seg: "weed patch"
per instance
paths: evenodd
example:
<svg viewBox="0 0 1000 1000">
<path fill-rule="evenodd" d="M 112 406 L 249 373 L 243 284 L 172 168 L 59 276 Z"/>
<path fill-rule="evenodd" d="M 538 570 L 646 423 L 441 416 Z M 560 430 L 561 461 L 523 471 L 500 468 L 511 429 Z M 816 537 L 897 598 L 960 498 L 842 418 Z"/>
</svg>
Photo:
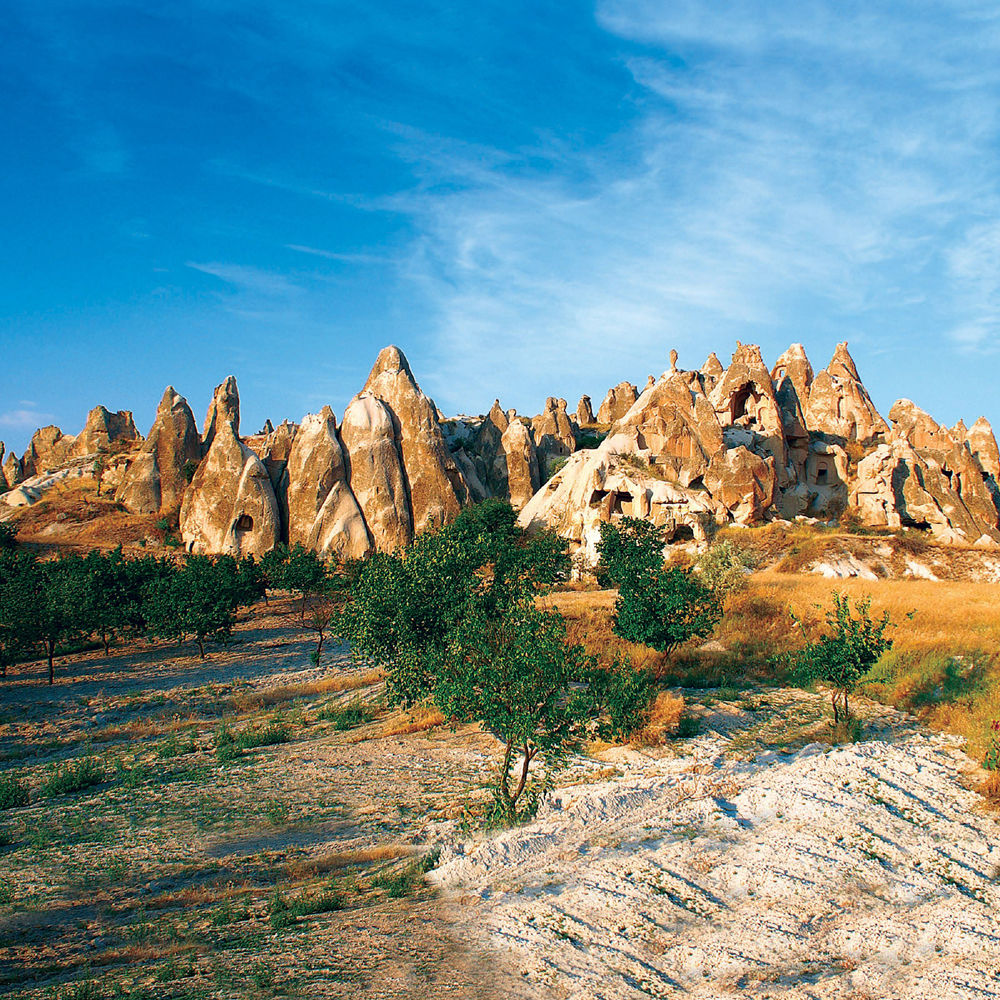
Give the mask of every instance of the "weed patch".
<svg viewBox="0 0 1000 1000">
<path fill-rule="evenodd" d="M 71 763 L 53 773 L 40 787 L 40 794 L 47 798 L 75 793 L 104 783 L 108 776 L 102 765 L 95 758 L 85 758 L 75 763 Z"/>
<path fill-rule="evenodd" d="M 11 775 L 0 776 L 0 810 L 17 808 L 28 804 L 29 792 L 26 784 Z"/>
</svg>

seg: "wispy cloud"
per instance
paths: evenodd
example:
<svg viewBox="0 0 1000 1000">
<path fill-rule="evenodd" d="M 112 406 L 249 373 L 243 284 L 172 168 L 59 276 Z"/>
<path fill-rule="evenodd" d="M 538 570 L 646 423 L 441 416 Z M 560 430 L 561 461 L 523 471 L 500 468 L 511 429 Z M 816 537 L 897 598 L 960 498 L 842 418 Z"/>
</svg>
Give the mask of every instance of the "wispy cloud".
<svg viewBox="0 0 1000 1000">
<path fill-rule="evenodd" d="M 437 393 L 472 379 L 486 397 L 496 384 L 517 383 L 539 396 L 604 371 L 608 382 L 666 366 L 667 351 L 676 345 L 688 366 L 700 365 L 706 352 L 738 337 L 757 339 L 774 350 L 813 331 L 824 345 L 849 334 L 878 351 L 906 317 L 929 302 L 918 320 L 949 334 L 959 349 L 984 348 L 1000 343 L 1000 179 L 994 149 L 1000 134 L 1000 22 L 993 6 L 966 0 L 922 4 L 921 17 L 888 0 L 857 9 L 826 2 L 783 4 L 749 0 L 718 6 L 692 0 L 602 0 L 597 9 L 598 22 L 621 42 L 621 57 L 637 86 L 641 114 L 602 144 L 581 153 L 539 136 L 537 146 L 513 152 L 400 134 L 400 152 L 419 166 L 422 184 L 398 198 L 397 208 L 411 212 L 420 233 L 405 271 L 436 309 L 439 324 Z M 888 330 L 884 315 L 895 310 L 898 319 Z"/>
<path fill-rule="evenodd" d="M 285 244 L 283 248 L 305 254 L 352 264 L 386 264 L 393 263 L 393 259 L 386 255 L 359 253 L 350 253 L 336 252 L 308 246 L 292 244 Z"/>
<path fill-rule="evenodd" d="M 21 430 L 37 428 L 46 424 L 54 419 L 54 415 L 49 413 L 43 413 L 32 407 L 12 410 L 0 413 L 0 426 Z"/>
</svg>

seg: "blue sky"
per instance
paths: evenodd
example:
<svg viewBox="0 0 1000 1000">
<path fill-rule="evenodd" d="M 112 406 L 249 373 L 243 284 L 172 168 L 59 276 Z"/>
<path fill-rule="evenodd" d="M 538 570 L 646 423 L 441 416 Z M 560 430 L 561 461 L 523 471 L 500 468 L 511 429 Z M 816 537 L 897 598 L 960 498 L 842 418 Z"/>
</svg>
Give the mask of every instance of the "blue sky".
<svg viewBox="0 0 1000 1000">
<path fill-rule="evenodd" d="M 726 361 L 736 339 L 760 343 L 769 361 L 794 340 L 803 342 L 818 369 L 845 338 L 880 409 L 907 395 L 944 422 L 1000 417 L 996 384 L 1000 314 L 1000 7 L 977 0 L 836 0 L 630 0 L 449 3 L 312 0 L 7 0 L 0 8 L 0 183 L 4 228 L 0 287 L 0 437 L 20 454 L 35 426 L 53 421 L 75 433 L 94 404 L 132 409 L 143 433 L 168 382 L 186 395 L 201 420 L 213 386 L 231 372 L 240 380 L 245 432 L 331 404 L 338 413 L 363 383 L 378 348 L 393 341 L 405 350 L 422 385 L 446 412 L 483 412 L 495 397 L 534 414 L 548 395 L 601 397 L 611 383 L 662 373 L 675 346 L 683 367 L 699 367 L 711 349 Z"/>
</svg>

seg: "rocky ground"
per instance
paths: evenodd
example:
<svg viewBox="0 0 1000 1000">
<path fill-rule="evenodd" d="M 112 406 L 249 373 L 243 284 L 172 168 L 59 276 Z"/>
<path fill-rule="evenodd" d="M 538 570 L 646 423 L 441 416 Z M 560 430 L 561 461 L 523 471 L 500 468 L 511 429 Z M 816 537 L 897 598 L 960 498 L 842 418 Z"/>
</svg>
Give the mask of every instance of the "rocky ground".
<svg viewBox="0 0 1000 1000">
<path fill-rule="evenodd" d="M 974 767 L 952 738 L 929 734 L 910 718 L 872 703 L 861 703 L 862 743 L 832 746 L 822 698 L 784 689 L 688 691 L 684 732 L 658 747 L 594 746 L 572 760 L 533 824 L 491 835 L 464 824 L 465 806 L 482 800 L 497 754 L 495 741 L 471 727 L 453 732 L 431 713 L 390 713 L 380 707 L 380 680 L 334 651 L 317 671 L 292 602 L 279 602 L 239 623 L 237 643 L 200 661 L 189 647 L 143 646 L 61 662 L 51 690 L 38 664 L 17 668 L 0 686 L 0 768 L 31 786 L 30 805 L 0 813 L 0 992 L 21 998 L 172 997 L 581 997 L 682 996 L 895 997 L 1000 995 L 1000 932 L 996 931 L 1000 826 L 971 790 Z M 101 781 L 70 794 L 42 795 L 44 783 L 85 758 L 105 769 Z M 236 733 L 280 732 L 281 742 L 252 739 L 231 760 L 218 759 L 222 721 Z"/>
</svg>

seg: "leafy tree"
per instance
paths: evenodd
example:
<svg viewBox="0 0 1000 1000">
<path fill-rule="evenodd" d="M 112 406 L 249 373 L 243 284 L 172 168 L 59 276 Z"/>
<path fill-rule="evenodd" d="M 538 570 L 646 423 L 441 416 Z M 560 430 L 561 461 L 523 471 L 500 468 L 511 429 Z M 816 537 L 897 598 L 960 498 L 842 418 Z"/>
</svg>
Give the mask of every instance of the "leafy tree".
<svg viewBox="0 0 1000 1000">
<path fill-rule="evenodd" d="M 701 583 L 690 568 L 664 568 L 662 553 L 662 529 L 640 519 L 623 517 L 619 523 L 607 522 L 601 525 L 601 540 L 597 548 L 601 558 L 600 570 L 606 579 L 617 584 L 619 591 L 614 614 L 614 632 L 622 638 L 668 653 L 693 638 L 709 636 L 722 616 L 721 598 Z"/>
<path fill-rule="evenodd" d="M 613 692 L 622 693 L 618 678 L 608 678 L 580 648 L 567 643 L 565 626 L 559 614 L 536 609 L 535 594 L 564 575 L 569 566 L 565 542 L 548 532 L 528 536 L 516 523 L 516 511 L 503 501 L 489 501 L 463 511 L 452 524 L 423 531 L 406 552 L 376 555 L 356 570 L 349 601 L 338 617 L 337 630 L 351 642 L 354 657 L 386 667 L 388 702 L 408 706 L 431 697 L 453 721 L 480 721 L 505 747 L 495 792 L 498 817 L 508 822 L 524 816 L 538 798 L 528 779 L 530 764 L 540 754 L 555 762 L 602 716 Z"/>
<path fill-rule="evenodd" d="M 240 579 L 236 560 L 229 556 L 214 558 L 201 555 L 190 555 L 180 570 L 156 580 L 148 590 L 146 603 L 149 632 L 157 637 L 182 640 L 189 636 L 196 640 L 202 660 L 205 655 L 204 645 L 206 641 L 225 642 L 230 639 L 237 609 L 246 598 L 246 592 Z"/>
<path fill-rule="evenodd" d="M 17 535 L 19 530 L 17 526 L 9 522 L 0 522 L 0 551 L 7 551 L 12 550 L 17 547 Z"/>
<path fill-rule="evenodd" d="M 106 456 L 101 452 L 96 458 L 92 467 L 92 472 L 96 482 L 96 495 L 99 497 L 101 493 L 101 488 L 104 474 L 106 470 Z"/>
<path fill-rule="evenodd" d="M 48 664 L 48 684 L 54 684 L 54 659 L 60 646 L 80 639 L 90 632 L 87 621 L 90 604 L 88 575 L 82 558 L 74 555 L 45 562 L 32 561 L 22 579 L 29 600 L 33 602 L 27 625 L 27 638 L 41 646 Z"/>
<path fill-rule="evenodd" d="M 828 610 L 825 621 L 829 631 L 821 634 L 818 640 L 810 643 L 798 653 L 796 677 L 802 683 L 823 682 L 831 688 L 831 699 L 835 724 L 851 719 L 848 697 L 878 660 L 882 654 L 892 647 L 892 640 L 885 635 L 887 629 L 894 627 L 887 610 L 881 618 L 873 619 L 870 613 L 871 598 L 867 597 L 857 600 L 852 614 L 850 594 L 832 593 L 833 608 Z"/>
<path fill-rule="evenodd" d="M 17 551 L 0 549 L 0 674 L 6 676 L 8 667 L 30 656 L 30 649 L 37 640 L 33 632 L 32 623 L 35 589 L 35 556 Z"/>
<path fill-rule="evenodd" d="M 504 754 L 494 795 L 503 820 L 513 823 L 533 808 L 537 796 L 529 796 L 528 810 L 518 810 L 519 801 L 528 788 L 529 764 L 542 752 L 550 765 L 561 761 L 571 747 L 587 734 L 600 708 L 586 685 L 596 667 L 580 646 L 567 644 L 565 624 L 558 614 L 540 610 L 526 601 L 495 618 L 480 608 L 457 622 L 438 672 L 433 699 L 445 715 L 458 722 L 479 722 L 503 744 Z"/>
</svg>

